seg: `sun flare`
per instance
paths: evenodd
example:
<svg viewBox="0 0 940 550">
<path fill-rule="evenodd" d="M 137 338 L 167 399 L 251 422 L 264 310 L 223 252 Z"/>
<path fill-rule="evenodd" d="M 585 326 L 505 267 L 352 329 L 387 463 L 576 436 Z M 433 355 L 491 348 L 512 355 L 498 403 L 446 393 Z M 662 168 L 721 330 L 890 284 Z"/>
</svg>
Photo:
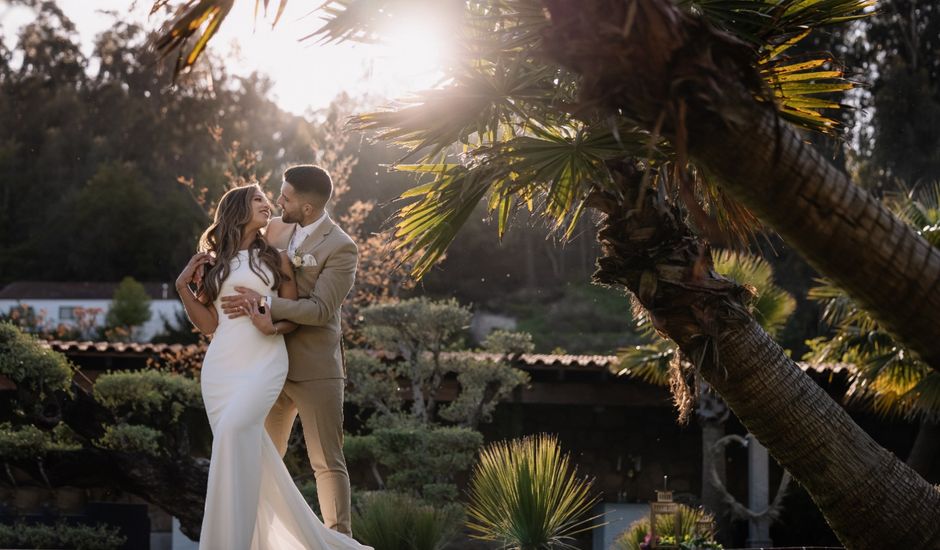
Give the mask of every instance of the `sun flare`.
<svg viewBox="0 0 940 550">
<path fill-rule="evenodd" d="M 382 42 L 374 46 L 375 55 L 371 59 L 374 83 L 391 91 L 408 92 L 416 91 L 431 86 L 444 75 L 444 69 L 452 52 L 452 41 L 448 39 L 441 25 L 430 16 L 403 18 L 384 32 Z"/>
</svg>

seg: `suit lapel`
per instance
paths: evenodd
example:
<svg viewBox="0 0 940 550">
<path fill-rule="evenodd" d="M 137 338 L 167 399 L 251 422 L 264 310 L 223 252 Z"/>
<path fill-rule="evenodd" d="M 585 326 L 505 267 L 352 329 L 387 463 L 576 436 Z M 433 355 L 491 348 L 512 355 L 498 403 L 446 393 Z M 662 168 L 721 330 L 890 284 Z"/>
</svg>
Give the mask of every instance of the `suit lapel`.
<svg viewBox="0 0 940 550">
<path fill-rule="evenodd" d="M 311 252 L 326 240 L 329 234 L 333 231 L 336 226 L 335 224 L 329 216 L 327 216 L 315 232 L 306 238 L 298 247 L 297 252 L 301 254 L 306 254 Z"/>
</svg>

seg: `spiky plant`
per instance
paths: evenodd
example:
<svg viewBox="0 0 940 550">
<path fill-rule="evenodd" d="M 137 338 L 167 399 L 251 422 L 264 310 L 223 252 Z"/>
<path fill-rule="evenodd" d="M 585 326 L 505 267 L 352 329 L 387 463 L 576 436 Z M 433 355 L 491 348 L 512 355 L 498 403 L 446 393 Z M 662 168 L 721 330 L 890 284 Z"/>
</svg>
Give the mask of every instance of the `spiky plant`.
<svg viewBox="0 0 940 550">
<path fill-rule="evenodd" d="M 468 525 L 477 538 L 497 542 L 505 548 L 528 550 L 559 548 L 574 548 L 571 544 L 575 535 L 595 528 L 597 516 L 589 517 L 590 508 L 599 500 L 591 494 L 592 482 L 578 477 L 566 453 L 562 452 L 555 437 L 545 434 L 511 441 L 493 443 L 482 450 L 479 462 L 473 471 L 469 486 Z"/>
</svg>

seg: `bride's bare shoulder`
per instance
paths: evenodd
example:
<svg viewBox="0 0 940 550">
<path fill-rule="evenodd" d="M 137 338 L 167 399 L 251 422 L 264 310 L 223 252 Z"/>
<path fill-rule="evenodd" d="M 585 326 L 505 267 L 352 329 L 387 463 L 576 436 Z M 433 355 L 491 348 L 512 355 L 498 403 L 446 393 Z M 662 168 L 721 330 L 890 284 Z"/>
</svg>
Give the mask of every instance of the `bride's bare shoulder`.
<svg viewBox="0 0 940 550">
<path fill-rule="evenodd" d="M 270 219 L 265 231 L 265 237 L 268 242 L 273 242 L 279 240 L 285 233 L 289 232 L 293 224 L 290 224 L 283 221 L 281 217 L 275 217 Z"/>
</svg>

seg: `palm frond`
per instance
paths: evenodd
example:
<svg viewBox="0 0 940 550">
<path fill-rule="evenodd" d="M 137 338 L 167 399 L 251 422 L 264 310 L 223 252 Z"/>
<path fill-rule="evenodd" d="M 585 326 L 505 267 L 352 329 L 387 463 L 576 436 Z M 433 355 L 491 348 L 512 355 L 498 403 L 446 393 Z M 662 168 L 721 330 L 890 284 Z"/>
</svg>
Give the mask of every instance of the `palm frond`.
<svg viewBox="0 0 940 550">
<path fill-rule="evenodd" d="M 164 57 L 176 51 L 177 55 L 174 70 L 174 76 L 193 66 L 211 39 L 217 32 L 233 6 L 235 0 L 189 0 L 180 6 L 173 20 L 168 24 L 167 29 L 154 42 L 155 47 Z M 165 2 L 157 0 L 152 8 L 157 11 Z M 192 47 L 187 47 L 191 39 L 196 39 Z"/>
<path fill-rule="evenodd" d="M 622 127 L 615 132 L 604 125 L 591 127 L 543 129 L 533 128 L 533 136 L 522 136 L 490 148 L 480 148 L 472 154 L 479 158 L 485 158 L 489 164 L 502 164 L 501 176 L 495 186 L 502 197 L 520 193 L 529 201 L 536 195 L 544 198 L 542 216 L 552 222 L 556 230 L 564 230 L 563 238 L 570 237 L 583 210 L 585 200 L 593 188 L 610 189 L 611 178 L 605 167 L 604 161 L 634 154 L 645 145 L 646 135 L 635 128 Z"/>
<path fill-rule="evenodd" d="M 785 55 L 785 51 L 807 36 L 809 32 L 803 32 L 778 47 L 769 49 L 758 62 L 758 68 L 762 78 L 770 90 L 781 116 L 799 127 L 823 133 L 831 134 L 840 129 L 840 121 L 823 113 L 827 110 L 832 110 L 845 107 L 840 103 L 827 97 L 855 88 L 857 84 L 844 78 L 842 68 L 835 68 L 835 62 L 831 55 L 824 53 L 811 54 L 792 57 Z"/>
<path fill-rule="evenodd" d="M 700 13 L 717 26 L 739 38 L 758 47 L 779 43 L 812 28 L 818 28 L 862 18 L 868 16 L 876 0 L 683 0 L 681 4 L 694 11 Z"/>
<path fill-rule="evenodd" d="M 617 362 L 618 375 L 638 378 L 648 383 L 663 386 L 669 385 L 671 364 L 675 359 L 677 352 L 675 344 L 666 338 L 657 337 L 653 342 L 619 349 L 617 353 L 618 357 Z"/>
<path fill-rule="evenodd" d="M 714 267 L 717 272 L 740 284 L 745 285 L 753 289 L 755 296 L 750 309 L 755 318 L 765 331 L 772 335 L 776 334 L 785 324 L 796 308 L 796 301 L 791 295 L 776 285 L 773 280 L 773 270 L 769 263 L 759 256 L 726 250 L 723 250 L 714 255 Z"/>
<path fill-rule="evenodd" d="M 539 67 L 525 60 L 501 58 L 494 63 L 484 62 L 455 76 L 451 83 L 442 88 L 422 92 L 400 103 L 397 109 L 358 115 L 352 119 L 351 126 L 357 130 L 375 132 L 375 139 L 391 142 L 407 148 L 406 158 L 421 153 L 420 158 L 426 162 L 455 143 L 478 145 L 507 140 L 550 122 L 545 115 L 546 105 L 564 103 L 554 82 L 557 73 L 551 67 Z"/>
<path fill-rule="evenodd" d="M 544 5 L 541 0 L 503 0 L 498 2 L 478 1 L 468 2 L 468 16 L 464 23 L 468 30 L 462 37 L 465 50 L 472 59 L 492 59 L 504 53 L 512 52 L 528 55 L 541 46 L 543 33 L 549 25 L 549 19 L 545 16 Z"/>
<path fill-rule="evenodd" d="M 826 53 L 790 57 L 785 53 L 808 37 L 812 30 L 870 16 L 876 0 L 684 0 L 683 4 L 693 11 L 700 13 L 719 27 L 752 45 L 756 53 L 758 70 L 770 91 L 782 117 L 799 127 L 832 135 L 839 129 L 839 120 L 825 115 L 824 111 L 844 107 L 840 102 L 823 96 L 853 89 L 856 84 L 844 78 L 843 71 L 837 68 L 832 56 Z"/>
<path fill-rule="evenodd" d="M 865 378 L 856 378 L 846 395 L 849 403 L 867 407 L 877 414 L 887 417 L 899 417 L 909 420 L 920 420 L 937 421 L 940 417 L 940 375 L 933 371 L 915 374 L 911 374 L 901 379 L 891 379 L 880 377 L 872 381 Z M 894 368 L 886 371 L 886 373 L 894 374 Z"/>
<path fill-rule="evenodd" d="M 536 211 L 536 199 L 542 206 L 538 213 L 569 237 L 583 211 L 584 203 L 594 186 L 609 186 L 611 179 L 603 161 L 628 155 L 645 146 L 649 137 L 630 126 L 616 129 L 601 126 L 573 129 L 537 130 L 530 136 L 523 136 L 490 146 L 478 147 L 467 154 L 467 165 L 455 163 L 396 164 L 392 169 L 433 177 L 432 181 L 420 184 L 402 194 L 401 199 L 418 199 L 401 208 L 396 215 L 395 235 L 399 246 L 409 248 L 408 258 L 420 254 L 413 271 L 414 276 L 421 277 L 439 260 L 478 204 L 490 193 L 489 209 L 496 212 L 500 237 L 505 232 L 512 213 L 520 204 Z"/>
<path fill-rule="evenodd" d="M 758 217 L 745 206 L 729 195 L 713 176 L 699 170 L 694 170 L 694 180 L 696 184 L 696 194 L 700 199 L 707 214 L 716 220 L 722 235 L 727 238 L 731 245 L 742 250 L 746 249 L 748 244 L 756 242 L 759 234 L 763 229 L 763 225 Z"/>
<path fill-rule="evenodd" d="M 854 326 L 859 332 L 868 333 L 877 331 L 877 324 L 867 313 L 859 309 L 843 290 L 826 279 L 816 279 L 814 287 L 809 290 L 808 299 L 820 302 L 823 306 L 822 321 L 831 327 L 843 327 Z"/>
<path fill-rule="evenodd" d="M 940 419 L 940 378 L 914 354 L 899 345 L 891 334 L 884 331 L 870 315 L 856 306 L 842 290 L 825 280 L 819 280 L 817 286 L 810 290 L 809 297 L 824 304 L 823 320 L 836 331 L 832 336 L 815 338 L 809 342 L 810 350 L 803 359 L 813 362 L 841 362 L 853 364 L 850 387 L 845 398 L 851 403 L 865 406 L 882 416 L 900 416 L 910 419 Z"/>
<path fill-rule="evenodd" d="M 940 181 L 918 185 L 901 196 L 891 197 L 892 210 L 929 241 L 934 247 L 940 247 Z"/>
<path fill-rule="evenodd" d="M 397 212 L 394 234 L 397 241 L 396 248 L 407 248 L 406 260 L 420 254 L 411 271 L 416 278 L 420 278 L 442 257 L 460 229 L 492 186 L 492 171 L 486 167 L 470 169 L 458 165 L 444 166 L 433 181 L 406 192 L 401 198 L 421 197 L 416 201 L 403 207 Z M 410 166 L 399 166 L 401 170 L 408 171 Z"/>
<path fill-rule="evenodd" d="M 394 6 L 402 4 L 401 0 L 329 0 L 320 7 L 324 15 L 324 24 L 314 32 L 302 38 L 304 40 L 315 38 L 325 43 L 349 41 L 365 43 L 373 43 L 379 41 L 382 29 L 387 27 L 395 16 Z"/>
</svg>

